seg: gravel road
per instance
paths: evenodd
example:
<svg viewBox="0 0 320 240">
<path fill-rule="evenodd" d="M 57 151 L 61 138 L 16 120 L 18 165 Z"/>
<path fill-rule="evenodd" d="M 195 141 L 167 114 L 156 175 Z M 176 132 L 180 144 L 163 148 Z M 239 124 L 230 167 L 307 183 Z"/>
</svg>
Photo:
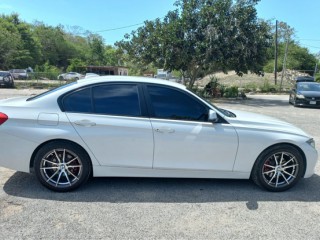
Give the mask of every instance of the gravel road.
<svg viewBox="0 0 320 240">
<path fill-rule="evenodd" d="M 272 193 L 261 190 L 248 180 L 171 179 L 123 178 L 98 178 L 91 180 L 77 191 L 69 193 L 57 193 L 49 191 L 40 185 L 33 175 L 13 171 L 0 167 L 0 239 L 186 239 L 319 239 L 320 233 L 320 170 L 318 165 L 315 175 L 308 179 L 303 179 L 299 184 L 289 191 L 281 193 Z M 269 95 L 263 96 L 253 95 L 247 100 L 219 101 L 218 105 L 222 107 L 257 112 L 280 118 L 296 125 L 313 135 L 316 141 L 318 151 L 320 151 L 320 109 L 296 108 L 288 104 L 288 96 Z M 28 95 L 39 91 L 0 89 L 0 98 L 5 98 L 9 96 Z M 20 146 L 16 146 L 17 152 Z"/>
</svg>

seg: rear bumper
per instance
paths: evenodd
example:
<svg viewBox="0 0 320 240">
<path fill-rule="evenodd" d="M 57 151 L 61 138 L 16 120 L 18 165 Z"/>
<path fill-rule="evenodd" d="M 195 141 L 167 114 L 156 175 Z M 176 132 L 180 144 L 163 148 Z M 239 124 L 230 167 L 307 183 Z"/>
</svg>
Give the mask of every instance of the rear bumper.
<svg viewBox="0 0 320 240">
<path fill-rule="evenodd" d="M 9 86 L 13 85 L 12 84 L 12 81 L 8 81 L 0 80 L 0 85 Z"/>
<path fill-rule="evenodd" d="M 5 141 L 1 141 L 0 146 L 0 150 L 1 154 L 0 159 L 0 166 L 23 172 L 30 172 L 30 160 L 34 150 L 38 145 L 37 143 L 6 133 L 0 131 L 0 137 Z"/>
</svg>

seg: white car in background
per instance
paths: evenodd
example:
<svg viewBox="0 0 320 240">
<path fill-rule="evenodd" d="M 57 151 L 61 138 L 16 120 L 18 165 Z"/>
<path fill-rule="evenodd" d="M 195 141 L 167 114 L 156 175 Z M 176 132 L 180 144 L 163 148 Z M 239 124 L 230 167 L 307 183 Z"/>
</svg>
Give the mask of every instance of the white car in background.
<svg viewBox="0 0 320 240">
<path fill-rule="evenodd" d="M 65 73 L 58 75 L 58 79 L 61 80 L 78 80 L 84 78 L 84 75 L 81 74 L 76 72 L 67 72 L 69 73 Z"/>
<path fill-rule="evenodd" d="M 95 73 L 86 73 L 84 78 L 90 78 L 94 77 L 98 77 L 101 76 Z"/>
<path fill-rule="evenodd" d="M 70 191 L 85 183 L 90 176 L 99 177 L 115 176 L 120 177 L 155 177 L 252 179 L 256 184 L 270 191 L 284 191 L 294 186 L 299 180 L 313 175 L 318 156 L 313 138 L 300 129 L 288 123 L 266 116 L 239 111 L 233 111 L 219 108 L 207 102 L 188 90 L 182 85 L 164 80 L 134 77 L 112 76 L 79 80 L 30 98 L 24 97 L 0 100 L 0 166 L 28 173 L 33 169 L 39 181 L 46 187 L 55 191 Z M 18 152 L 14 146 L 18 146 Z"/>
</svg>

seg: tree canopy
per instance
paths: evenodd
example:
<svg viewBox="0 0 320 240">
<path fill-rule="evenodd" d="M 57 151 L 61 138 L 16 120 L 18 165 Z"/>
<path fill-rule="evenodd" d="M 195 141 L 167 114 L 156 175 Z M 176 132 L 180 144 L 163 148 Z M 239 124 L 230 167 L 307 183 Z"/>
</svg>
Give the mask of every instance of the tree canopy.
<svg viewBox="0 0 320 240">
<path fill-rule="evenodd" d="M 175 3 L 177 8 L 166 15 L 163 20 L 159 19 L 152 21 L 146 21 L 144 25 L 133 32 L 124 39 L 116 44 L 121 49 L 137 64 L 144 65 L 152 63 L 159 68 L 163 68 L 167 70 L 177 70 L 181 72 L 184 77 L 190 78 L 190 86 L 192 86 L 195 80 L 207 73 L 217 71 L 221 71 L 234 70 L 238 73 L 250 71 L 257 72 L 261 70 L 266 61 L 266 52 L 270 44 L 271 39 L 269 25 L 265 22 L 258 19 L 255 7 L 257 1 L 249 0 L 180 0 Z"/>
<path fill-rule="evenodd" d="M 186 79 L 190 79 L 190 87 L 197 78 L 219 71 L 235 70 L 239 74 L 248 72 L 273 71 L 274 53 L 273 25 L 269 22 L 258 19 L 255 7 L 258 0 L 178 0 L 175 5 L 175 9 L 171 11 L 163 18 L 145 22 L 143 26 L 130 34 L 126 34 L 123 40 L 118 42 L 114 46 L 106 45 L 104 40 L 100 35 L 81 29 L 81 27 L 49 26 L 39 21 L 28 23 L 21 20 L 18 14 L 0 15 L 0 70 L 31 67 L 39 71 L 76 71 L 81 67 L 87 65 L 123 65 L 129 67 L 131 74 L 139 75 L 146 71 L 153 72 L 158 68 L 179 72 Z M 292 39 L 295 30 L 284 23 L 279 23 L 279 71 L 281 69 L 286 42 L 289 38 L 287 68 L 302 69 L 313 69 L 317 59 L 307 49 L 302 47 Z"/>
<path fill-rule="evenodd" d="M 94 34 L 87 31 L 85 34 L 73 33 L 66 30 L 64 26 L 60 25 L 56 27 L 49 26 L 41 22 L 37 21 L 31 24 L 21 21 L 18 14 L 0 15 L 0 69 L 23 68 L 31 67 L 41 69 L 47 69 L 49 65 L 64 70 L 75 70 L 76 67 L 87 65 L 114 65 L 118 63 L 117 58 L 118 51 L 113 46 L 105 45 L 104 40 L 100 35 Z M 79 29 L 75 27 L 72 29 Z"/>
</svg>

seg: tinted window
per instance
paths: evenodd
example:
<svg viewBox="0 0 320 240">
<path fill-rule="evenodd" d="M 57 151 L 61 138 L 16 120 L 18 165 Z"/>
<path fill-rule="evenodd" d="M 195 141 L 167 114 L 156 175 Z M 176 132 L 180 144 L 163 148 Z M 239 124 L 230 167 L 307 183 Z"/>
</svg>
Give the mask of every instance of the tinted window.
<svg viewBox="0 0 320 240">
<path fill-rule="evenodd" d="M 90 88 L 86 88 L 72 93 L 66 96 L 63 101 L 65 111 L 73 112 L 88 113 L 92 112 L 91 94 L 91 90 Z"/>
<path fill-rule="evenodd" d="M 139 105 L 138 89 L 136 85 L 126 84 L 111 84 L 107 85 L 103 85 L 95 87 L 93 89 L 94 108 L 96 113 L 112 115 L 135 116 L 141 116 L 140 103 Z"/>
<path fill-rule="evenodd" d="M 202 104 L 193 98 L 192 96 L 176 90 L 169 88 L 154 86 L 148 86 L 148 90 L 151 100 L 151 104 L 153 108 L 155 117 L 160 118 L 172 119 L 189 120 L 207 121 L 208 117 L 208 111 L 206 107 Z"/>
</svg>

